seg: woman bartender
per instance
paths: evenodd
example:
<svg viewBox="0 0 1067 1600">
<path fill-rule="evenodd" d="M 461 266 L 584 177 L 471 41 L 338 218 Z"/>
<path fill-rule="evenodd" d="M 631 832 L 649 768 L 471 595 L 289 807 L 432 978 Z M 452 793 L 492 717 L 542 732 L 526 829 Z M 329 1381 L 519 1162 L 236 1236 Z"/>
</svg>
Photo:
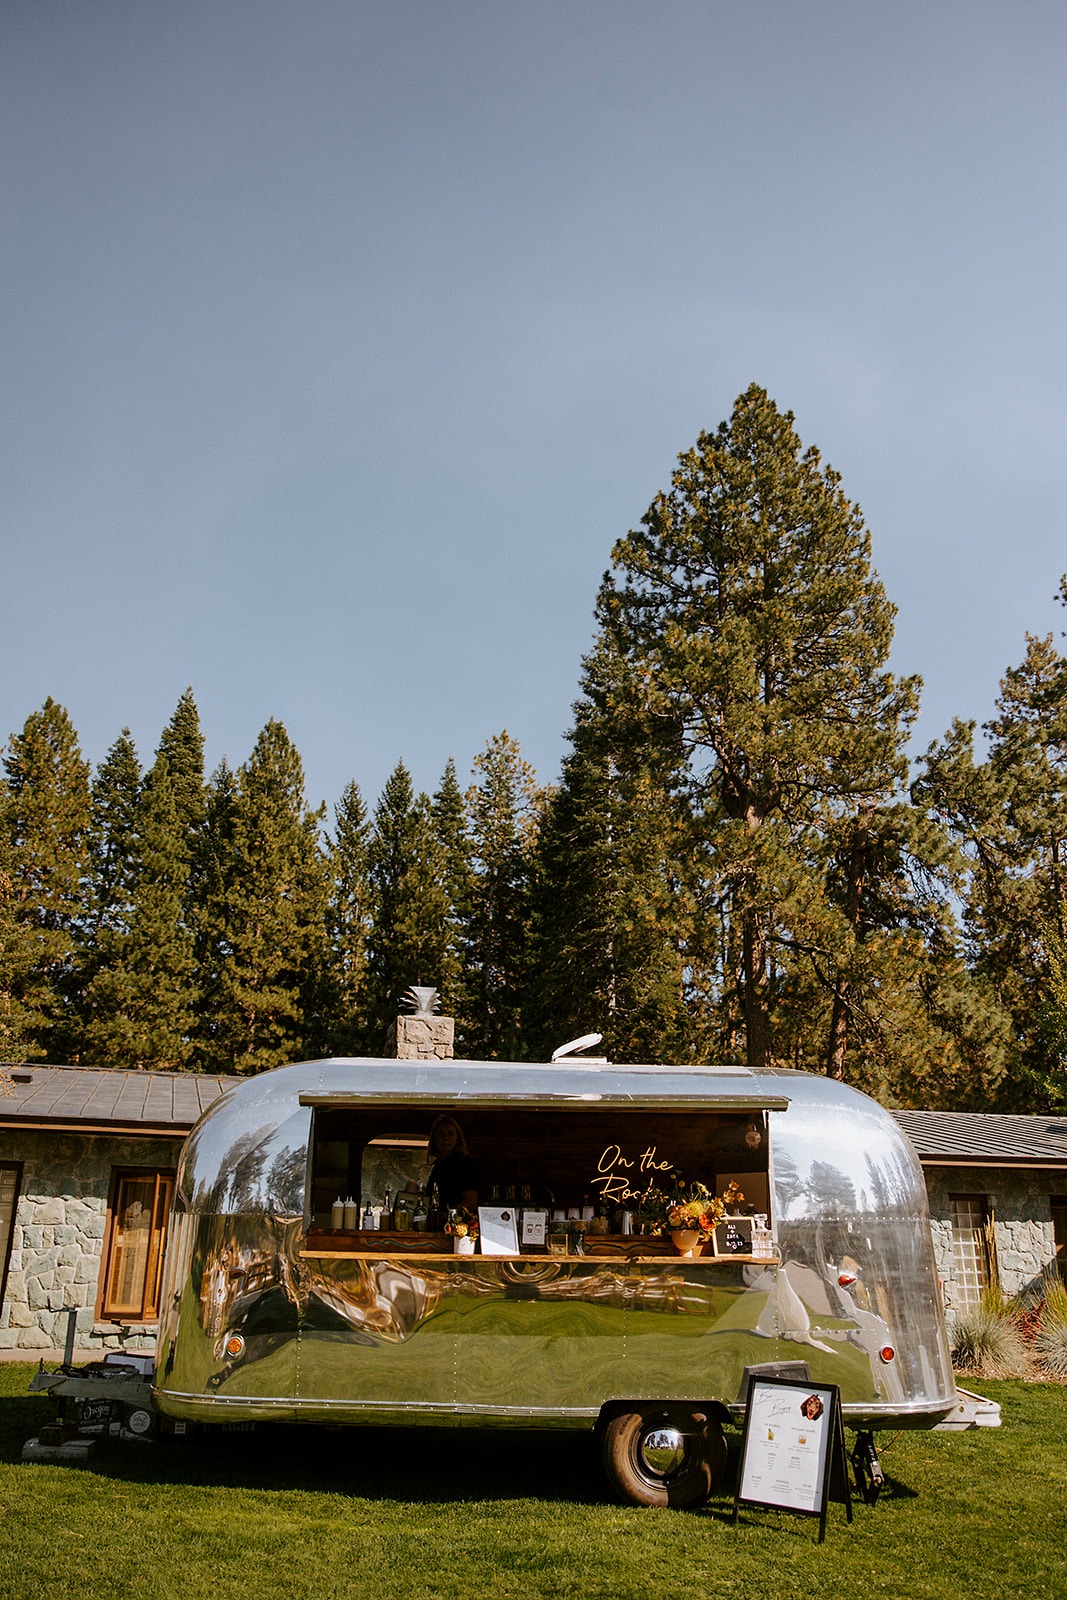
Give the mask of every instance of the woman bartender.
<svg viewBox="0 0 1067 1600">
<path fill-rule="evenodd" d="M 432 1197 L 435 1187 L 444 1210 L 462 1206 L 473 1212 L 477 1206 L 477 1180 L 475 1164 L 469 1156 L 465 1139 L 459 1124 L 447 1113 L 436 1118 L 431 1127 L 428 1143 L 429 1152 L 434 1160 L 426 1187 Z"/>
</svg>

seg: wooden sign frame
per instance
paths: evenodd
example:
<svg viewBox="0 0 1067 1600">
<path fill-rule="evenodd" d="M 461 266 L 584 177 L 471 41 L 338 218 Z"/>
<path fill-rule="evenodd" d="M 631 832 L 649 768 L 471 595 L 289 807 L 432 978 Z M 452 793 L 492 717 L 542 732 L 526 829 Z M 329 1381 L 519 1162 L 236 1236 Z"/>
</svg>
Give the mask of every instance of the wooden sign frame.
<svg viewBox="0 0 1067 1600">
<path fill-rule="evenodd" d="M 819 1518 L 818 1543 L 824 1541 L 828 1499 L 844 1499 L 848 1523 L 853 1522 L 839 1388 L 810 1379 L 790 1379 L 750 1374 L 740 1461 L 732 1518 L 736 1525 L 740 1505 L 789 1511 Z"/>
</svg>

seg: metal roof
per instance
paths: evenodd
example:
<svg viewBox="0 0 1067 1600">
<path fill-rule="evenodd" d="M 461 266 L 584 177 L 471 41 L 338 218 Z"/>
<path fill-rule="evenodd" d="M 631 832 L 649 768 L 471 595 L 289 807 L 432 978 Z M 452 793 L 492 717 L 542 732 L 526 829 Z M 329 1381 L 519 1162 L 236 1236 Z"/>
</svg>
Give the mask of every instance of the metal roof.
<svg viewBox="0 0 1067 1600">
<path fill-rule="evenodd" d="M 895 1110 L 893 1115 L 908 1137 L 921 1161 L 927 1164 L 972 1165 L 992 1164 L 1044 1168 L 1067 1168 L 1067 1117 L 911 1110 Z"/>
<path fill-rule="evenodd" d="M 9 1068 L 11 1092 L 4 1094 L 0 1085 L 0 1126 L 63 1128 L 102 1132 L 126 1131 L 163 1133 L 183 1136 L 224 1089 L 233 1085 L 234 1078 L 176 1072 L 30 1064 Z"/>
<path fill-rule="evenodd" d="M 327 1109 L 378 1103 L 394 1105 L 449 1104 L 511 1105 L 643 1109 L 660 1106 L 729 1111 L 785 1110 L 790 1096 L 774 1075 L 759 1076 L 741 1066 L 618 1065 L 572 1057 L 553 1063 L 519 1063 L 452 1059 L 445 1061 L 411 1061 L 386 1058 L 338 1058 L 300 1063 L 276 1070 L 272 1082 L 281 1096 L 305 1106 Z"/>
</svg>

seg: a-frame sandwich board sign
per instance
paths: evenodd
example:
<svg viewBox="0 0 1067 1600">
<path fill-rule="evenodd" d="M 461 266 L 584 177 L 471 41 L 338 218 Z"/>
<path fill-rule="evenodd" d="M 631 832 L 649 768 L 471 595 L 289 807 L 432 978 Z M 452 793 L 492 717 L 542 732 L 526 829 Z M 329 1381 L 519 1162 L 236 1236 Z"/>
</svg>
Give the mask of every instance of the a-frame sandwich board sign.
<svg viewBox="0 0 1067 1600">
<path fill-rule="evenodd" d="M 828 1499 L 844 1500 L 848 1522 L 853 1522 L 839 1391 L 838 1387 L 804 1379 L 789 1379 L 751 1374 L 749 1379 L 740 1465 L 731 1521 L 736 1522 L 740 1505 L 788 1510 L 799 1514 L 819 1517 L 819 1543 L 825 1538 Z"/>
</svg>

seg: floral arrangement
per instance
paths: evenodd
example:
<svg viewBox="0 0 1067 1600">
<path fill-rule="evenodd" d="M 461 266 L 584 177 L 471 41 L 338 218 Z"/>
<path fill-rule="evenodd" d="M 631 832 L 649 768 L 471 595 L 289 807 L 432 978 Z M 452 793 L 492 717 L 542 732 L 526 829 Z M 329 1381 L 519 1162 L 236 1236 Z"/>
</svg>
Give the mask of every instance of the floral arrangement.
<svg viewBox="0 0 1067 1600">
<path fill-rule="evenodd" d="M 729 1211 L 744 1203 L 744 1191 L 731 1178 L 720 1197 L 712 1194 L 706 1184 L 689 1184 L 688 1189 L 680 1185 L 667 1202 L 667 1227 L 674 1232 L 683 1229 L 693 1229 L 707 1241 Z"/>
<path fill-rule="evenodd" d="M 449 1217 L 445 1225 L 445 1233 L 457 1238 L 466 1238 L 477 1239 L 479 1235 L 479 1223 L 477 1214 L 461 1206 L 450 1212 Z"/>
<path fill-rule="evenodd" d="M 671 1231 L 695 1230 L 703 1240 L 710 1239 L 725 1213 L 724 1201 L 711 1193 L 703 1183 L 693 1182 L 687 1189 L 681 1188 L 668 1204 L 666 1215 L 666 1224 Z"/>
</svg>

